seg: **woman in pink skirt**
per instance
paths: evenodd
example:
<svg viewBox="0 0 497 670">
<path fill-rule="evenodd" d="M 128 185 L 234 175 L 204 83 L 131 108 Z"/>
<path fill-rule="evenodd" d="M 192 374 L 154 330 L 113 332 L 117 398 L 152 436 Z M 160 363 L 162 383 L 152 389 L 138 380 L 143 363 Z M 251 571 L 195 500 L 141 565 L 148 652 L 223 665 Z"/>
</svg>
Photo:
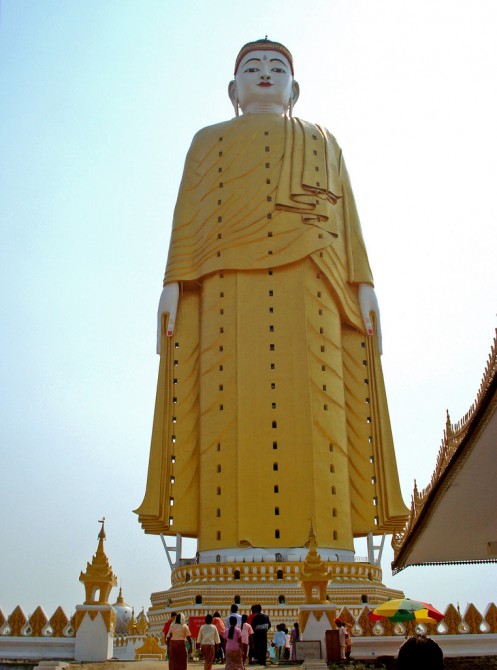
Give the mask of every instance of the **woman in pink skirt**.
<svg viewBox="0 0 497 670">
<path fill-rule="evenodd" d="M 233 615 L 229 620 L 230 627 L 224 632 L 226 660 L 225 665 L 226 670 L 243 670 L 242 653 L 242 637 L 241 630 L 236 626 L 237 620 Z"/>
</svg>

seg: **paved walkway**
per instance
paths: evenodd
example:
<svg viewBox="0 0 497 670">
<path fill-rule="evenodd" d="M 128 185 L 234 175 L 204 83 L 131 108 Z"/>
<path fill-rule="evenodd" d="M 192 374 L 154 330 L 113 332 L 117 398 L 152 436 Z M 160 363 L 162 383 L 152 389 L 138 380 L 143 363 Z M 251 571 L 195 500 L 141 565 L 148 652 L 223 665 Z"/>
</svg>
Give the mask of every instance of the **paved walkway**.
<svg viewBox="0 0 497 670">
<path fill-rule="evenodd" d="M 77 665 L 83 670 L 168 670 L 168 661 L 148 660 L 126 661 L 117 660 L 98 663 L 83 663 Z M 293 663 L 280 663 L 278 664 L 263 666 L 254 664 L 246 667 L 254 670 L 265 667 L 268 670 L 272 667 L 282 668 L 292 668 L 296 670 L 301 666 Z M 198 662 L 188 662 L 188 670 L 203 670 L 203 661 Z M 224 664 L 222 665 L 214 665 L 213 670 L 219 669 L 224 670 Z"/>
</svg>

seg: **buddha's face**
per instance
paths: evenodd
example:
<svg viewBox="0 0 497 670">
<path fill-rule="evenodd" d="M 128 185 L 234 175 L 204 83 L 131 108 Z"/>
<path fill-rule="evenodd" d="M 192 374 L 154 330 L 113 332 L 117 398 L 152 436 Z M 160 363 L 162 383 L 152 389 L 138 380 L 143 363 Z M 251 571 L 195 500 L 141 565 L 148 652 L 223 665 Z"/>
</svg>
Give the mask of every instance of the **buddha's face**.
<svg viewBox="0 0 497 670">
<path fill-rule="evenodd" d="M 234 91 L 240 107 L 244 113 L 266 108 L 283 113 L 287 112 L 294 89 L 294 82 L 290 65 L 286 57 L 277 51 L 263 50 L 256 50 L 247 54 L 240 63 L 234 82 Z"/>
</svg>

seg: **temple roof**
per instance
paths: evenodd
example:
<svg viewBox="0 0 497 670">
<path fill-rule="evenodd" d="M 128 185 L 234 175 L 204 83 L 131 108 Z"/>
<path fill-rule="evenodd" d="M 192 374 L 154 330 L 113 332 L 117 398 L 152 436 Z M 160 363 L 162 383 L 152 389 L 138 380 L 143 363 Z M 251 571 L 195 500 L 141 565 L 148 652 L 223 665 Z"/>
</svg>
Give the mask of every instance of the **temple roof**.
<svg viewBox="0 0 497 670">
<path fill-rule="evenodd" d="M 427 487 L 419 492 L 415 481 L 409 520 L 404 529 L 393 536 L 394 560 L 391 565 L 394 573 L 412 565 L 497 562 L 497 525 L 495 521 L 495 510 L 497 506 L 497 335 L 490 353 L 476 400 L 461 421 L 452 425 L 448 412 L 445 432 L 437 459 L 435 470 Z"/>
</svg>

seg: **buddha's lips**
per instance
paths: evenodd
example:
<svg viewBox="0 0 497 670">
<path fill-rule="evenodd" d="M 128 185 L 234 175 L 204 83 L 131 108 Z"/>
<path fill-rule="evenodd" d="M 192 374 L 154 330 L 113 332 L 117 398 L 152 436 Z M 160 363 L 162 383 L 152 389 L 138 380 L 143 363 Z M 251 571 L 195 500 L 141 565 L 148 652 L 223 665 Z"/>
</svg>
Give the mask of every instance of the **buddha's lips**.
<svg viewBox="0 0 497 670">
<path fill-rule="evenodd" d="M 273 84 L 269 82 L 261 82 L 256 85 L 263 87 L 269 87 L 273 86 Z"/>
</svg>

